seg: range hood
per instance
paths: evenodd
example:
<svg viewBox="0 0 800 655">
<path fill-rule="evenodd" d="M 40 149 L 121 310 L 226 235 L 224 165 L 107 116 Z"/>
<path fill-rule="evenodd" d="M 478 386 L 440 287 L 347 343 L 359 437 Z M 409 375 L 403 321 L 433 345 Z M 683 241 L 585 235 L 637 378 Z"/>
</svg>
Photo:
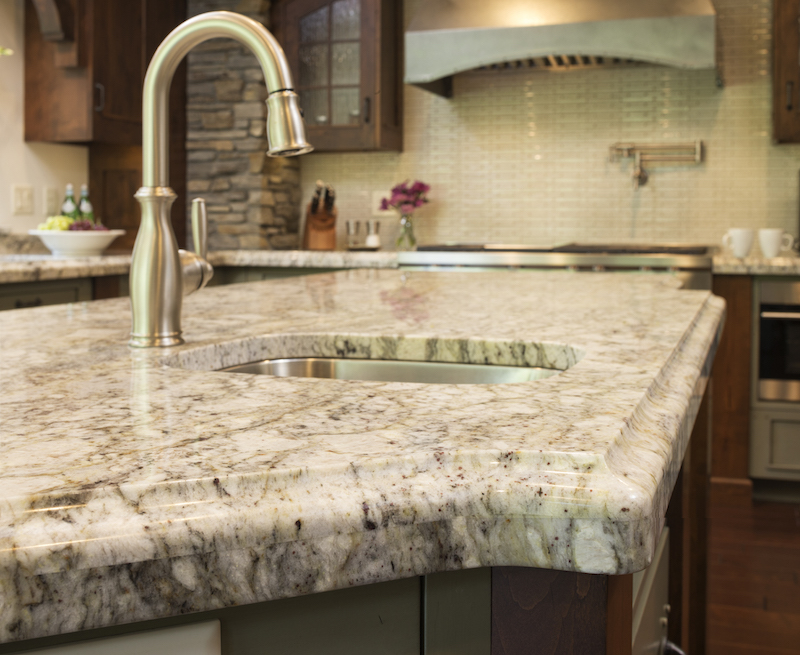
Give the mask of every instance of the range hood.
<svg viewBox="0 0 800 655">
<path fill-rule="evenodd" d="M 448 82 L 455 73 L 498 64 L 546 68 L 591 67 L 629 61 L 656 64 L 689 69 L 715 68 L 715 12 L 710 0 L 422 0 L 405 35 L 405 81 L 448 96 Z"/>
</svg>

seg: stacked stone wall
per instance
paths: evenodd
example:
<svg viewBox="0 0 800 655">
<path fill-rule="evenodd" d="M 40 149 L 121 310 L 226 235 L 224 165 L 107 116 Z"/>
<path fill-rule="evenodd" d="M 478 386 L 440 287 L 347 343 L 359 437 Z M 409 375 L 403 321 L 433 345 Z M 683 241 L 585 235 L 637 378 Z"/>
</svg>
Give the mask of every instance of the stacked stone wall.
<svg viewBox="0 0 800 655">
<path fill-rule="evenodd" d="M 266 90 L 260 65 L 250 51 L 232 40 L 214 39 L 198 46 L 188 55 L 187 109 L 187 187 L 190 199 L 201 195 L 207 202 L 209 221 L 209 247 L 214 250 L 229 249 L 288 249 L 298 247 L 300 188 L 299 161 L 295 158 L 271 158 L 266 156 L 265 108 Z M 229 10 L 244 14 L 269 27 L 270 2 L 266 0 L 188 0 L 189 16 L 216 10 Z"/>
</svg>

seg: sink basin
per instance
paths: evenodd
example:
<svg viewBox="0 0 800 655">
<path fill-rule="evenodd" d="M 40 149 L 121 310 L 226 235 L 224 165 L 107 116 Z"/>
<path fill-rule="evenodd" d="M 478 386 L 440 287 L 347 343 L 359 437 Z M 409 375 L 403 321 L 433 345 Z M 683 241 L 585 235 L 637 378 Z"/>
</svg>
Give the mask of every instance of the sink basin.
<svg viewBox="0 0 800 655">
<path fill-rule="evenodd" d="M 534 367 L 443 362 L 314 357 L 271 359 L 228 367 L 220 370 L 229 372 L 272 375 L 282 377 L 304 377 L 370 381 L 425 383 L 432 384 L 501 384 L 525 382 L 549 377 L 562 372 L 557 369 Z"/>
</svg>

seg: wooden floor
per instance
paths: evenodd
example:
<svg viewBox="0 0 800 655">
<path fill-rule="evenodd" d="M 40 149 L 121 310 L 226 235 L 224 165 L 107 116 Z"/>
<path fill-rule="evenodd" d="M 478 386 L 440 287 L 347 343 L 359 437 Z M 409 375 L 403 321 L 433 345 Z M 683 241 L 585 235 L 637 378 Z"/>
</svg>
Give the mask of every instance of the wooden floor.
<svg viewBox="0 0 800 655">
<path fill-rule="evenodd" d="M 716 493 L 712 484 L 709 533 L 707 655 L 800 655 L 800 504 L 752 501 L 737 499 L 725 494 Z"/>
</svg>

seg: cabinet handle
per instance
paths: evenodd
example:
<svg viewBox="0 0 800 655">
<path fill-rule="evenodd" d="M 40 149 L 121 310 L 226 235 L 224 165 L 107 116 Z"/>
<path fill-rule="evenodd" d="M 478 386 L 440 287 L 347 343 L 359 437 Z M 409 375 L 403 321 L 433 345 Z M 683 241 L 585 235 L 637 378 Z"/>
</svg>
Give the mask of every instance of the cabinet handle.
<svg viewBox="0 0 800 655">
<path fill-rule="evenodd" d="M 365 97 L 363 107 L 363 117 L 364 123 L 369 123 L 371 119 L 371 97 Z"/>
<path fill-rule="evenodd" d="M 764 319 L 798 320 L 800 320 L 800 312 L 791 312 L 769 311 L 762 311 L 759 316 Z"/>
<path fill-rule="evenodd" d="M 98 91 L 99 103 L 93 108 L 97 112 L 102 112 L 105 107 L 105 88 L 103 84 L 99 83 L 95 83 L 95 87 Z"/>
<path fill-rule="evenodd" d="M 15 305 L 16 309 L 24 308 L 28 308 L 42 306 L 43 302 L 40 297 L 32 301 L 28 301 L 16 300 Z"/>
</svg>

